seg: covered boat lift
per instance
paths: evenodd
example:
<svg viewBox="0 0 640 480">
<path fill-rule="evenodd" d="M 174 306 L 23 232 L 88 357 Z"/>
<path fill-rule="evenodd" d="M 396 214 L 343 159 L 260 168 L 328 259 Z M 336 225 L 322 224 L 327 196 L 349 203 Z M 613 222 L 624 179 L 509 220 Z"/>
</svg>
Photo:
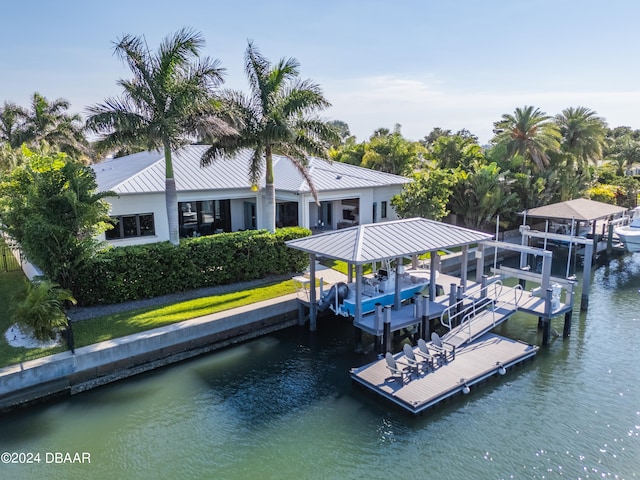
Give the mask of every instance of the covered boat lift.
<svg viewBox="0 0 640 480">
<path fill-rule="evenodd" d="M 436 296 L 436 273 L 438 261 L 438 251 L 462 247 L 461 283 L 466 286 L 468 246 L 493 238 L 492 235 L 423 218 L 412 218 L 387 222 L 362 225 L 303 238 L 287 241 L 288 246 L 308 253 L 310 266 L 310 284 L 315 285 L 316 278 L 315 265 L 317 257 L 339 260 L 347 262 L 350 280 L 352 270 L 355 265 L 355 299 L 354 324 L 362 324 L 363 318 L 362 300 L 363 288 L 363 265 L 392 259 L 396 259 L 396 281 L 394 309 L 400 309 L 399 269 L 403 257 L 412 257 L 416 264 L 418 256 L 428 252 L 431 253 L 430 266 L 429 297 L 433 300 Z M 310 288 L 310 313 L 310 330 L 316 330 L 317 301 L 315 288 Z"/>
<path fill-rule="evenodd" d="M 596 224 L 598 220 L 611 220 L 615 217 L 620 217 L 629 209 L 583 198 L 579 198 L 527 210 L 522 212 L 523 220 L 520 230 L 522 237 L 522 245 L 528 245 L 530 238 L 542 239 L 544 243 L 543 249 L 547 249 L 547 241 L 567 242 L 569 246 L 569 252 L 567 266 L 567 278 L 569 274 L 569 268 L 571 257 L 571 250 L 574 245 L 584 245 L 584 264 L 581 300 L 581 309 L 585 311 L 588 307 L 588 301 L 592 261 L 598 251 L 598 236 L 596 230 Z M 549 220 L 557 220 L 571 223 L 568 231 L 560 232 L 549 232 Z M 526 224 L 528 216 L 545 220 L 545 232 L 533 230 Z M 591 224 L 591 238 L 579 235 L 581 223 L 587 225 Z M 607 245 L 607 251 L 611 251 L 613 225 L 610 221 Z M 526 268 L 527 254 L 521 253 L 520 268 Z"/>
</svg>

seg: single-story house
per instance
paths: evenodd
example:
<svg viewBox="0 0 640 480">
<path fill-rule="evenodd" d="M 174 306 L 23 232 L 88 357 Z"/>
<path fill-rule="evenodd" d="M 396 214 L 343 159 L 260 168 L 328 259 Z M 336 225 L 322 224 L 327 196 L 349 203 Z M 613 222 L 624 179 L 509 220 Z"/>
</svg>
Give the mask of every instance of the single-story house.
<svg viewBox="0 0 640 480">
<path fill-rule="evenodd" d="M 274 155 L 274 174 L 276 193 L 276 223 L 278 227 L 301 226 L 316 230 L 328 230 L 344 228 L 362 223 L 372 223 L 398 219 L 390 203 L 390 198 L 401 192 L 404 184 L 411 182 L 408 178 L 351 165 L 312 157 L 308 163 L 308 170 L 318 193 L 320 205 L 316 204 L 307 183 L 287 157 Z M 221 159 L 206 167 L 200 167 L 201 154 L 209 147 L 205 145 L 190 145 L 173 152 L 173 164 L 178 200 L 180 235 L 184 237 L 252 229 L 265 228 L 261 212 L 265 200 L 264 187 L 254 191 L 249 181 L 250 150 L 245 151 L 229 159 Z M 148 243 L 168 240 L 169 236 L 165 202 L 165 173 L 164 154 L 160 151 L 147 151 L 117 158 L 108 159 L 92 166 L 96 175 L 99 191 L 113 191 L 119 196 L 105 199 L 111 204 L 111 216 L 118 220 L 114 229 L 106 232 L 102 239 L 116 245 Z"/>
</svg>

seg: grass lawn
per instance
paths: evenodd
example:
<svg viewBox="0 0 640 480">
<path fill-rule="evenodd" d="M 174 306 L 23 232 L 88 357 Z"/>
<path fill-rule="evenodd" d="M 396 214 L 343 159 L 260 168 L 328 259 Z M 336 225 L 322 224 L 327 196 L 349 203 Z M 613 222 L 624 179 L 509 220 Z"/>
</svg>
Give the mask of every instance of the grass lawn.
<svg viewBox="0 0 640 480">
<path fill-rule="evenodd" d="M 348 274 L 348 270 L 346 262 L 340 260 L 326 259 L 322 259 L 320 263 L 327 267 L 335 270 L 346 275 Z M 363 274 L 371 273 L 372 268 L 371 264 L 363 264 Z"/>
<path fill-rule="evenodd" d="M 292 280 L 286 280 L 281 282 L 269 284 L 251 289 L 226 294 L 200 298 L 160 307 L 149 307 L 127 312 L 105 316 L 79 322 L 73 324 L 75 346 L 79 347 L 128 335 L 159 327 L 250 304 L 297 292 Z"/>
<path fill-rule="evenodd" d="M 169 305 L 139 309 L 127 312 L 105 316 L 79 322 L 73 324 L 73 329 L 76 348 L 128 335 L 182 321 L 250 304 L 296 292 L 296 288 L 292 280 L 286 280 L 242 291 L 200 298 Z M 3 334 L 12 324 L 10 316 L 6 314 L 0 317 L 0 368 L 6 366 L 49 355 L 66 350 L 66 346 L 55 347 L 47 349 L 38 349 L 18 348 L 9 346 Z M 5 273 L 0 271 L 0 304 L 7 310 L 16 292 L 20 289 L 25 278 L 21 271 Z"/>
</svg>

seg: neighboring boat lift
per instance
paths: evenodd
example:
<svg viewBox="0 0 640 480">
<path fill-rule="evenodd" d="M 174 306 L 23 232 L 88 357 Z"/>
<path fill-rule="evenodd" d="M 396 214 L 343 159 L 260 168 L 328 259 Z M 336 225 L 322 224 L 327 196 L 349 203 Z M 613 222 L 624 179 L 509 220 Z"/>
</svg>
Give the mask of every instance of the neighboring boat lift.
<svg viewBox="0 0 640 480">
<path fill-rule="evenodd" d="M 596 254 L 604 251 L 611 252 L 614 227 L 619 218 L 629 209 L 582 198 L 580 198 L 526 210 L 523 214 L 523 223 L 520 229 L 522 241 L 522 245 L 529 245 L 531 237 L 539 240 L 544 250 L 551 246 L 551 242 L 568 246 L 566 278 L 570 275 L 570 266 L 572 250 L 581 245 L 584 261 L 582 290 L 580 308 L 584 310 L 588 309 L 588 300 L 590 287 L 591 267 Z M 527 223 L 528 218 L 545 219 L 545 231 L 532 230 Z M 527 264 L 526 254 L 521 252 L 520 269 L 526 268 Z M 599 235 L 597 231 L 597 221 L 602 221 L 603 233 Z M 563 222 L 550 229 L 550 221 Z M 590 231 L 583 233 L 583 227 L 589 228 Z M 604 228 L 608 226 L 608 235 L 605 235 Z"/>
</svg>

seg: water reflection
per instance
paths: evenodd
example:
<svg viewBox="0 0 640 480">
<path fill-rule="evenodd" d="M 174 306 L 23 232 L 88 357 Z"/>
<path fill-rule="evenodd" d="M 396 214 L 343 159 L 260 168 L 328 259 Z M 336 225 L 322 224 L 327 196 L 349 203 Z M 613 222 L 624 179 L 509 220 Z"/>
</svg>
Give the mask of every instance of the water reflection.
<svg viewBox="0 0 640 480">
<path fill-rule="evenodd" d="M 345 319 L 322 319 L 316 336 L 295 328 L 79 395 L 5 416 L 0 431 L 0 451 L 88 450 L 93 454 L 90 469 L 81 470 L 77 466 L 7 465 L 1 478 L 349 478 L 386 478 L 399 475 L 420 478 L 581 478 L 608 477 L 631 478 L 639 472 L 640 444 L 640 368 L 637 312 L 640 306 L 640 261 L 635 255 L 596 269 L 588 312 L 574 312 L 572 336 L 567 340 L 555 336 L 535 359 L 473 389 L 471 395 L 457 398 L 421 417 L 412 417 L 350 382 L 348 370 L 369 360 L 352 352 L 353 329 Z M 500 334 L 532 343 L 541 342 L 535 316 L 516 315 L 498 329 Z M 553 329 L 561 333 L 563 318 L 553 320 Z"/>
</svg>

